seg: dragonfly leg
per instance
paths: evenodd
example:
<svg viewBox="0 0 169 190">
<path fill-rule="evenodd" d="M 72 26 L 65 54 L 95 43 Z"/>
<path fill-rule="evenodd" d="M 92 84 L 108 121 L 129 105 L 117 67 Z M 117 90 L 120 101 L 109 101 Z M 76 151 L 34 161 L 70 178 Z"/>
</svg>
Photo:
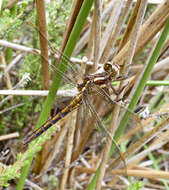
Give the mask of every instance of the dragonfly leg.
<svg viewBox="0 0 169 190">
<path fill-rule="evenodd" d="M 128 76 L 120 76 L 116 78 L 116 81 L 120 81 L 128 79 Z"/>
<path fill-rule="evenodd" d="M 123 86 L 119 91 L 115 90 L 113 86 L 111 84 L 111 89 L 112 89 L 115 95 L 117 95 L 121 94 L 124 89 L 125 89 L 128 84 L 127 84 Z"/>
</svg>

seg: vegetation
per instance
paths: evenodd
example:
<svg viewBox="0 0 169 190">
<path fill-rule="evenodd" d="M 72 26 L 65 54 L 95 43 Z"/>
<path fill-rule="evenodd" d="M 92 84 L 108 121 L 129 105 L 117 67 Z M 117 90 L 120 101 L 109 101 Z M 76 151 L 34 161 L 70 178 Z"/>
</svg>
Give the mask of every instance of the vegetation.
<svg viewBox="0 0 169 190">
<path fill-rule="evenodd" d="M 169 162 L 167 155 L 168 143 L 169 104 L 168 77 L 168 70 L 169 20 L 168 16 L 169 0 L 164 1 L 161 5 L 148 5 L 143 1 L 137 1 L 134 5 L 129 1 L 123 5 L 118 1 L 105 1 L 100 5 L 90 0 L 85 0 L 82 5 L 79 0 L 71 7 L 73 2 L 68 0 L 52 1 L 45 4 L 41 1 L 16 1 L 12 4 L 6 0 L 1 4 L 0 21 L 0 58 L 1 66 L 0 75 L 2 92 L 9 95 L 0 95 L 0 103 L 1 109 L 0 114 L 0 142 L 0 187 L 14 186 L 18 190 L 28 186 L 50 189 L 98 189 L 106 188 L 139 190 L 143 187 L 150 187 L 158 189 L 169 189 L 168 181 L 169 177 L 165 163 Z M 57 102 L 56 111 L 60 110 L 67 105 L 72 97 L 63 97 L 70 90 L 74 91 L 68 83 L 75 84 L 80 81 L 80 72 L 85 70 L 86 75 L 97 71 L 99 67 L 107 61 L 118 65 L 120 78 L 116 78 L 117 82 L 112 81 L 115 91 L 107 85 L 105 91 L 111 96 L 112 102 L 105 97 L 104 93 L 96 88 L 88 92 L 89 101 L 92 102 L 97 114 L 89 112 L 94 109 L 85 104 L 64 118 L 27 146 L 23 144 L 23 139 L 32 131 L 39 128 L 48 118 L 55 100 L 55 95 L 59 89 L 62 94 Z M 21 93 L 19 89 L 24 93 L 32 92 L 36 96 L 30 95 L 22 96 L 18 94 L 13 97 L 12 92 Z M 46 90 L 50 90 L 46 99 L 42 94 L 46 91 L 29 91 L 33 90 Z M 94 65 L 90 66 L 89 62 L 81 59 L 84 54 Z M 13 132 L 19 132 L 19 136 L 12 137 Z M 144 109 L 146 111 L 137 113 L 137 110 Z M 71 56 L 79 58 L 70 60 Z M 83 103 L 88 101 L 85 97 Z M 120 92 L 117 96 L 114 92 Z M 61 57 L 56 58 L 56 54 Z M 115 137 L 110 140 L 110 136 Z"/>
</svg>

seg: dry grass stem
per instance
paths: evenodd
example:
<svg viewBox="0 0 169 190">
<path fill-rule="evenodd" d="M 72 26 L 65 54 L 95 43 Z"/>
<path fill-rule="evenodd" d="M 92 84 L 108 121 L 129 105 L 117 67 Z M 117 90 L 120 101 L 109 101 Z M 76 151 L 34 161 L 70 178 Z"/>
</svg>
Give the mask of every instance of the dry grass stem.
<svg viewBox="0 0 169 190">
<path fill-rule="evenodd" d="M 94 123 L 95 119 L 95 117 L 93 116 L 91 116 L 88 121 L 87 123 L 86 121 L 84 128 L 83 126 L 82 134 L 86 134 L 85 135 L 81 136 L 81 138 L 78 146 L 76 150 L 73 154 L 72 159 L 72 161 L 76 160 L 80 155 L 82 152 L 86 144 L 88 139 L 92 132 L 94 127 L 94 125 L 90 125 Z M 95 109 L 98 110 L 99 110 L 100 106 L 101 106 L 100 102 L 100 98 L 98 102 L 96 98 L 95 100 L 96 102 Z"/>
<path fill-rule="evenodd" d="M 102 14 L 101 16 L 102 12 L 102 1 L 100 0 L 95 0 L 94 3 L 95 1 L 94 17 L 94 69 L 95 71 L 98 67 L 98 63 L 100 51 L 100 47 L 101 31 L 101 18 Z"/>
<path fill-rule="evenodd" d="M 59 126 L 61 126 L 61 130 L 60 131 L 54 138 L 50 143 L 53 145 L 53 149 L 49 152 L 48 157 L 47 157 L 44 165 L 41 170 L 42 171 L 44 171 L 51 166 L 52 162 L 56 157 L 56 155 L 60 153 L 60 151 L 62 144 L 65 139 L 65 136 L 67 132 L 69 125 L 67 124 L 65 124 L 65 122 L 68 116 L 61 122 L 59 122 Z"/>
<path fill-rule="evenodd" d="M 87 44 L 92 41 L 89 40 L 92 38 L 90 37 L 93 33 L 94 35 L 94 31 L 91 35 L 90 32 L 91 34 L 91 26 L 90 26 L 79 40 L 76 45 L 76 47 L 74 51 L 74 55 L 77 55 L 86 45 Z M 112 10 L 113 8 L 114 2 L 111 1 L 109 5 L 109 6 L 106 7 L 105 10 L 104 9 L 102 15 L 101 20 L 102 25 L 103 23 L 106 19 Z M 88 53 L 86 53 L 87 58 L 88 57 Z M 90 60 L 89 57 L 88 59 Z"/>
<path fill-rule="evenodd" d="M 4 40 L 0 40 L 0 45 L 4 47 L 7 47 L 17 50 L 24 52 L 31 53 L 38 55 L 40 54 L 40 51 L 37 49 L 31 48 L 21 45 L 10 42 Z"/>
<path fill-rule="evenodd" d="M 124 153 L 124 157 L 126 158 L 130 155 L 137 151 L 145 144 L 151 140 L 151 139 L 155 137 L 155 135 L 158 135 L 162 130 L 167 129 L 169 120 L 169 118 L 165 120 L 160 124 L 158 125 L 157 126 L 147 133 L 139 140 L 128 148 L 126 152 Z M 111 164 L 111 168 L 117 167 L 121 161 L 119 158 L 117 159 Z"/>
<path fill-rule="evenodd" d="M 129 176 L 142 177 L 152 179 L 169 179 L 169 172 L 161 171 L 154 170 L 150 171 L 136 170 L 127 170 L 128 177 Z M 112 173 L 114 175 L 125 175 L 125 171 L 123 170 L 113 170 Z"/>
<path fill-rule="evenodd" d="M 68 132 L 68 134 L 66 148 L 65 160 L 64 167 L 65 167 L 62 177 L 60 185 L 60 190 L 64 190 L 66 188 L 67 180 L 68 176 L 69 168 L 68 168 L 71 162 L 71 159 L 73 147 L 74 142 L 73 144 L 74 139 L 75 125 L 76 120 L 75 120 L 77 112 L 78 111 L 74 111 L 71 115 L 69 127 Z"/>
<path fill-rule="evenodd" d="M 18 132 L 14 132 L 16 133 L 12 133 L 7 135 L 1 135 L 0 137 L 0 141 L 7 140 L 12 138 L 16 138 L 19 137 L 19 133 Z"/>
<path fill-rule="evenodd" d="M 133 168 L 133 165 L 134 167 L 137 163 L 141 162 L 142 158 L 143 159 L 150 153 L 161 148 L 162 148 L 162 146 L 166 144 L 167 140 L 163 140 L 163 142 L 161 142 L 152 146 L 150 146 L 145 150 L 141 151 L 134 156 L 132 156 L 132 158 L 127 161 L 127 164 L 128 168 L 127 166 L 128 169 Z M 152 165 L 152 162 L 149 163 Z"/>
<path fill-rule="evenodd" d="M 156 150 L 160 149 L 161 146 L 165 144 L 166 144 L 166 140 L 169 134 L 169 131 L 165 131 L 167 132 L 162 132 L 164 133 L 160 134 L 160 136 L 155 138 L 151 144 L 149 145 L 147 150 L 150 152 L 154 151 L 153 150 L 153 147 L 155 151 Z M 141 162 L 147 155 L 147 154 L 148 153 L 144 154 L 141 153 L 138 159 L 134 161 L 133 159 L 132 164 L 133 165 L 135 165 Z"/>
<path fill-rule="evenodd" d="M 140 1 L 140 5 L 137 13 L 137 16 L 135 15 L 136 18 L 134 26 L 131 33 L 129 47 L 127 56 L 126 60 L 127 62 L 126 67 L 128 63 L 129 66 L 130 64 L 131 66 L 132 62 L 136 46 L 138 39 L 138 33 L 141 27 L 147 4 L 147 0 L 142 0 L 144 1 Z M 129 69 L 127 72 L 129 73 Z M 126 69 L 125 70 L 126 72 Z"/>
<path fill-rule="evenodd" d="M 8 89 L 12 89 L 12 85 L 9 73 L 7 72 L 5 72 L 7 66 L 3 52 L 1 52 L 0 55 L 0 64 L 4 65 L 3 66 L 4 71 L 5 75 L 4 73 L 4 79 L 6 83 L 6 85 Z M 10 99 L 11 106 L 15 105 L 14 104 L 14 101 L 12 96 Z"/>
<path fill-rule="evenodd" d="M 61 47 L 61 50 L 60 50 L 62 53 L 66 45 L 69 38 L 70 34 L 72 30 L 77 17 L 81 7 L 84 0 L 75 0 L 73 3 L 71 12 L 70 13 L 69 22 L 68 20 L 66 31 L 65 31 Z"/>
<path fill-rule="evenodd" d="M 50 85 L 49 83 L 50 77 L 50 71 L 48 61 L 49 57 L 48 56 L 48 49 L 47 32 L 46 18 L 45 5 L 45 1 L 43 0 L 42 1 L 36 0 L 36 6 L 37 14 L 38 26 L 40 33 L 39 31 L 40 45 L 41 55 L 42 64 L 43 82 L 43 88 L 46 90 L 48 90 Z M 43 35 L 40 34 L 42 33 Z"/>
<path fill-rule="evenodd" d="M 156 63 L 156 64 L 153 69 L 153 74 L 160 71 L 162 68 L 167 71 L 168 69 L 169 71 L 169 57 L 168 57 L 164 59 Z"/>
<path fill-rule="evenodd" d="M 119 33 L 119 30 L 122 26 L 117 25 L 119 24 L 118 21 L 119 21 L 118 18 L 120 14 L 120 12 L 122 8 L 122 1 L 120 0 L 116 0 L 114 3 L 113 11 L 112 11 L 107 28 L 103 36 L 104 38 L 102 40 L 101 44 L 102 44 L 100 63 L 103 64 L 108 60 L 108 56 L 110 55 L 110 50 L 111 52 L 112 48 L 115 44 L 117 37 Z"/>
<path fill-rule="evenodd" d="M 85 34 L 88 38 L 89 36 L 88 41 L 86 55 L 88 59 L 88 60 L 92 60 L 93 56 L 93 40 L 95 23 L 94 20 L 94 14 L 93 16 L 93 20 L 92 18 L 93 21 L 91 25 L 90 26 L 90 30 L 88 29 L 86 33 L 85 33 L 81 39 L 83 39 L 85 36 Z M 86 41 L 84 41 L 85 43 L 86 45 Z M 86 69 L 89 70 L 89 68 Z"/>
<path fill-rule="evenodd" d="M 131 36 L 132 29 L 136 21 L 137 15 L 141 1 L 139 0 L 136 2 L 136 3 L 132 12 L 132 14 L 128 22 L 127 27 L 124 33 L 123 37 L 120 42 L 120 45 L 119 45 L 117 53 L 120 51 L 130 38 L 132 35 Z"/>
<path fill-rule="evenodd" d="M 23 96 L 47 96 L 49 92 L 48 90 L 0 90 L 0 95 L 7 95 L 18 96 L 16 95 Z M 77 95 L 77 89 L 71 89 L 73 90 L 69 89 L 71 90 L 58 90 L 57 94 L 58 96 L 67 97 L 73 97 Z"/>
<path fill-rule="evenodd" d="M 157 7 L 157 8 L 149 18 L 143 25 L 140 31 L 139 32 L 138 42 L 136 47 L 135 54 L 134 53 L 135 57 L 142 49 L 145 45 L 145 44 L 149 42 L 152 38 L 164 25 L 166 21 L 169 17 L 168 8 L 169 10 L 169 1 L 163 1 L 165 2 Z M 121 63 L 122 63 L 128 51 L 130 41 L 128 41 L 124 47 L 121 50 L 114 58 L 114 62 Z M 148 35 L 145 35 L 146 34 Z"/>
</svg>

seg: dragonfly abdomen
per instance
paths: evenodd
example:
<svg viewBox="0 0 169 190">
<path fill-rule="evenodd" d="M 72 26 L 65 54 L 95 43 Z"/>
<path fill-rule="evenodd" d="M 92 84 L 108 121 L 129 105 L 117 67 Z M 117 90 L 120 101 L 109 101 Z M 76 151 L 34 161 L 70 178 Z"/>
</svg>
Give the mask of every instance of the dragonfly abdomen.
<svg viewBox="0 0 169 190">
<path fill-rule="evenodd" d="M 62 112 L 57 113 L 54 117 L 46 121 L 41 127 L 36 130 L 26 139 L 25 144 L 27 144 L 39 136 L 47 130 L 52 126 L 58 122 L 58 121 L 64 117 L 70 112 L 72 111 L 70 110 L 68 110 L 63 112 L 63 110 L 60 111 Z"/>
<path fill-rule="evenodd" d="M 69 113 L 78 105 L 81 103 L 82 98 L 82 94 L 81 93 L 71 101 L 70 104 L 63 109 L 59 112 L 52 118 L 46 121 L 41 127 L 36 130 L 25 140 L 25 144 L 27 144 L 39 136 L 44 132 L 49 129 L 49 128 L 55 124 L 61 119 L 63 118 Z"/>
</svg>

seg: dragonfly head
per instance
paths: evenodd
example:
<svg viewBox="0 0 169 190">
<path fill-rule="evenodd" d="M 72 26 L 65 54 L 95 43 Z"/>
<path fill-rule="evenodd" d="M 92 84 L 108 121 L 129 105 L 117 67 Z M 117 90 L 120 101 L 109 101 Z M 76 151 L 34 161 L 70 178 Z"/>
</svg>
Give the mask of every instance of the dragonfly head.
<svg viewBox="0 0 169 190">
<path fill-rule="evenodd" d="M 117 77 L 119 75 L 119 71 L 120 69 L 118 65 L 119 64 L 113 63 L 113 64 L 110 62 L 106 62 L 104 65 L 104 69 L 109 75 L 110 73 L 110 76 L 112 79 Z"/>
</svg>

